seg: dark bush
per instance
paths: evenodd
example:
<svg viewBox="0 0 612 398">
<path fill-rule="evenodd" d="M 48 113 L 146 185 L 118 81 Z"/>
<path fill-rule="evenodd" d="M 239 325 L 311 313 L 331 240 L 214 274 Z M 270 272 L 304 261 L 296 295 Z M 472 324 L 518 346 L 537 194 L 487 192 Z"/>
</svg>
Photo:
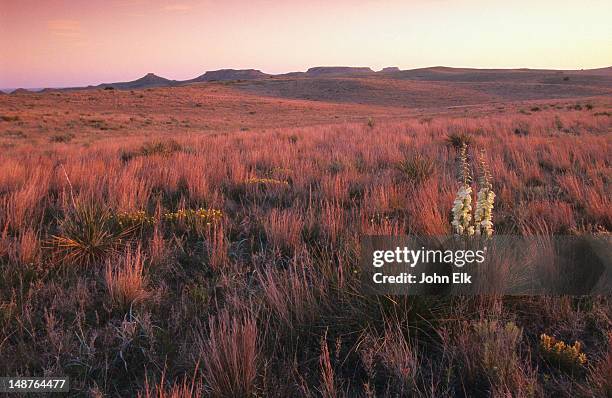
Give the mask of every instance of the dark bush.
<svg viewBox="0 0 612 398">
<path fill-rule="evenodd" d="M 464 145 L 469 145 L 472 141 L 472 140 L 471 136 L 465 133 L 452 133 L 447 136 L 445 140 L 447 144 L 458 150 L 459 149 Z"/>
<path fill-rule="evenodd" d="M 74 138 L 74 134 L 68 133 L 67 134 L 57 135 L 51 136 L 49 139 L 50 142 L 59 143 L 65 143 L 69 142 Z"/>
<path fill-rule="evenodd" d="M 135 157 L 142 156 L 151 156 L 156 155 L 167 156 L 175 152 L 181 151 L 183 148 L 178 142 L 172 139 L 165 141 L 159 141 L 147 142 L 142 145 L 138 150 L 134 151 L 123 152 L 121 155 L 122 160 L 126 161 L 130 160 Z"/>
<path fill-rule="evenodd" d="M 416 154 L 402 161 L 397 165 L 397 169 L 401 172 L 403 178 L 415 184 L 419 184 L 428 180 L 432 175 L 434 171 L 434 165 L 433 161 L 420 155 Z"/>
</svg>

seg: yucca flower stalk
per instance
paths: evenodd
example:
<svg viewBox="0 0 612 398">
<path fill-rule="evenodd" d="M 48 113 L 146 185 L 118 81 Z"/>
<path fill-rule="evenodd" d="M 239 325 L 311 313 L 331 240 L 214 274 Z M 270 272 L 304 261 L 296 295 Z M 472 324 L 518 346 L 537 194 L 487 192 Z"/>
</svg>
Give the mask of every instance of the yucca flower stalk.
<svg viewBox="0 0 612 398">
<path fill-rule="evenodd" d="M 477 199 L 476 208 L 474 216 L 475 232 L 478 235 L 484 235 L 487 237 L 491 237 L 494 231 L 493 228 L 492 216 L 494 205 L 495 194 L 492 189 L 491 176 L 485 160 L 484 149 L 480 155 L 480 174 L 479 181 L 480 189 L 477 195 Z"/>
<path fill-rule="evenodd" d="M 470 236 L 474 234 L 474 228 L 472 225 L 472 211 L 471 198 L 472 190 L 470 185 L 471 179 L 467 155 L 467 145 L 464 143 L 459 152 L 458 165 L 458 177 L 460 184 L 452 209 L 453 217 L 452 225 L 457 235 L 465 235 Z"/>
</svg>

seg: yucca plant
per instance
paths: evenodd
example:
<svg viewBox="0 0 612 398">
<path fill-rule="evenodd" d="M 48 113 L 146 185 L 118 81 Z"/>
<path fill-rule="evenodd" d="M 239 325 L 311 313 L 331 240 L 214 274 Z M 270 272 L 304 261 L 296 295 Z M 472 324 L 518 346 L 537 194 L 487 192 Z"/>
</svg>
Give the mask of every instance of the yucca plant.
<svg viewBox="0 0 612 398">
<path fill-rule="evenodd" d="M 465 133 L 459 133 L 455 132 L 447 135 L 445 140 L 448 145 L 453 147 L 454 149 L 459 150 L 464 146 L 470 145 L 472 140 L 471 136 Z"/>
<path fill-rule="evenodd" d="M 453 215 L 453 219 L 451 223 L 457 235 L 466 235 L 470 236 L 474 234 L 474 228 L 472 224 L 472 201 L 471 197 L 472 191 L 471 185 L 472 179 L 468 161 L 467 146 L 464 143 L 459 152 L 458 159 L 458 173 L 457 177 L 459 181 L 459 186 L 453 206 L 452 211 Z"/>
<path fill-rule="evenodd" d="M 458 177 L 459 186 L 453 206 L 452 211 L 453 219 L 451 224 L 456 234 L 470 236 L 475 235 L 483 235 L 490 239 L 494 231 L 492 223 L 495 194 L 492 189 L 491 176 L 487 163 L 486 163 L 484 150 L 481 151 L 479 163 L 480 167 L 480 174 L 479 181 L 480 189 L 477 194 L 475 213 L 472 215 L 473 208 L 472 203 L 472 179 L 468 157 L 468 148 L 465 143 L 459 151 L 458 158 Z"/>
<path fill-rule="evenodd" d="M 59 224 L 59 233 L 51 236 L 47 246 L 53 250 L 53 258 L 55 263 L 61 265 L 89 265 L 101 262 L 110 255 L 118 253 L 129 240 L 129 237 L 135 227 L 124 227 L 118 224 L 107 207 L 91 203 L 75 203 L 73 207 Z"/>
<path fill-rule="evenodd" d="M 433 161 L 420 155 L 416 154 L 398 163 L 397 168 L 405 179 L 416 184 L 422 183 L 428 180 L 432 175 L 434 171 L 434 165 Z"/>
<path fill-rule="evenodd" d="M 479 181 L 480 189 L 477 195 L 477 200 L 474 217 L 475 228 L 477 236 L 482 234 L 490 238 L 494 232 L 493 227 L 492 216 L 494 205 L 495 194 L 492 189 L 491 179 L 491 175 L 487 164 L 484 150 L 482 150 L 480 156 L 479 165 L 480 163 L 480 174 Z"/>
</svg>

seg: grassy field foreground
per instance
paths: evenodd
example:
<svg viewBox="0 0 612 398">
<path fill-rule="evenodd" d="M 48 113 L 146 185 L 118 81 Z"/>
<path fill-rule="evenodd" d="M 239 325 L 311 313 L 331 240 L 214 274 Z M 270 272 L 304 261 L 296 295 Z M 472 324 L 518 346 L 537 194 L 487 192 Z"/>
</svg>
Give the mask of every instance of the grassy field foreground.
<svg viewBox="0 0 612 398">
<path fill-rule="evenodd" d="M 426 298 L 367 296 L 361 293 L 356 271 L 361 234 L 451 234 L 451 208 L 456 191 L 455 162 L 458 146 L 467 141 L 472 155 L 485 148 L 496 196 L 494 221 L 497 234 L 607 234 L 612 230 L 610 114 L 593 110 L 539 110 L 530 114 L 508 114 L 469 118 L 450 117 L 416 118 L 400 122 L 376 122 L 224 133 L 138 136 L 99 141 L 94 147 L 59 140 L 45 145 L 22 144 L 0 152 L 0 375 L 69 375 L 75 396 L 217 396 L 221 397 L 356 396 L 612 396 L 612 306 L 609 298 L 533 297 Z"/>
</svg>

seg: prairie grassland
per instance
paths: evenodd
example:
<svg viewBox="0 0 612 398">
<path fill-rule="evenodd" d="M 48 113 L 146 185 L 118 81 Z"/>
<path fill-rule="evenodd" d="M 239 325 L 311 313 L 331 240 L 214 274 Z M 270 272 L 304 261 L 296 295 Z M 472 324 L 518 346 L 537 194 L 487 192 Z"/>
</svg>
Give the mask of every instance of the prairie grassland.
<svg viewBox="0 0 612 398">
<path fill-rule="evenodd" d="M 610 115 L 599 110 L 551 109 L 531 112 L 471 117 L 409 118 L 399 122 L 352 123 L 221 133 L 130 136 L 101 141 L 92 146 L 58 140 L 47 144 L 23 143 L 0 152 L 0 375 L 69 375 L 75 395 L 112 396 L 350 396 L 611 396 L 612 308 L 608 298 L 528 297 L 433 298 L 373 297 L 361 294 L 355 271 L 361 234 L 451 234 L 451 208 L 456 190 L 455 161 L 457 144 L 469 139 L 472 150 L 485 148 L 496 194 L 495 229 L 498 234 L 604 234 L 612 231 Z M 588 361 L 574 366 L 561 366 L 539 345 L 542 333 L 571 345 L 577 340 Z"/>
</svg>

